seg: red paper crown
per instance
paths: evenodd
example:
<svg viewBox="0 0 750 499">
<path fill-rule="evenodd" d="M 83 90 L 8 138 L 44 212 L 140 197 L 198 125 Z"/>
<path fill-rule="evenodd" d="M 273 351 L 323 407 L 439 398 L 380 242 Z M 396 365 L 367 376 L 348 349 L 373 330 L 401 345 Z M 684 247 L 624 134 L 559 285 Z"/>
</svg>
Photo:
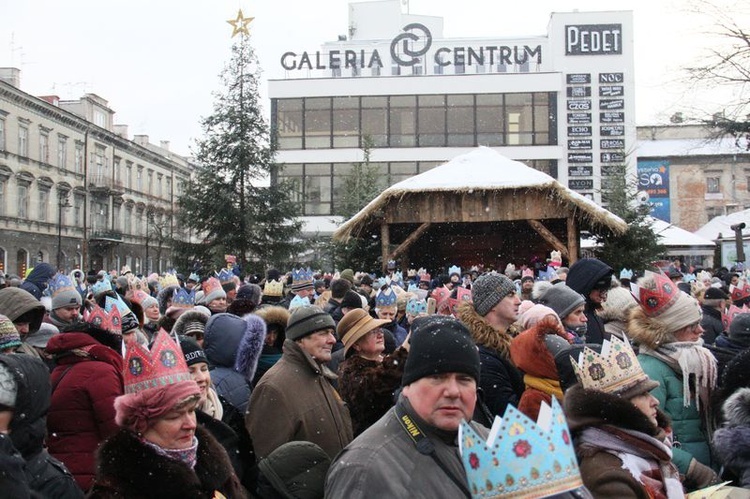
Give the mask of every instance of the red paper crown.
<svg viewBox="0 0 750 499">
<path fill-rule="evenodd" d="M 204 297 L 209 295 L 215 291 L 219 290 L 223 290 L 221 283 L 218 278 L 214 277 L 210 277 L 202 284 L 202 288 L 204 292 Z"/>
<path fill-rule="evenodd" d="M 453 315 L 457 317 L 457 308 L 460 303 L 465 302 L 472 302 L 471 290 L 461 287 L 457 288 L 456 298 L 448 298 L 448 303 L 450 310 Z"/>
<path fill-rule="evenodd" d="M 681 292 L 677 286 L 664 274 L 649 271 L 645 271 L 644 280 L 649 283 L 653 282 L 654 287 L 644 287 L 637 284 L 631 283 L 631 293 L 638 302 L 646 315 L 650 317 L 655 317 L 660 315 L 676 302 Z"/>
<path fill-rule="evenodd" d="M 533 279 L 534 277 L 534 272 L 532 269 L 528 268 L 522 271 L 522 278 L 529 277 Z"/>
<path fill-rule="evenodd" d="M 151 296 L 143 290 L 136 290 L 133 294 L 131 301 L 139 305 L 142 305 L 143 301 L 149 297 Z"/>
<path fill-rule="evenodd" d="M 737 314 L 743 313 L 747 313 L 748 309 L 746 306 L 738 307 L 732 304 L 728 308 L 727 312 L 722 314 L 722 322 L 724 331 L 728 331 L 732 321 Z"/>
<path fill-rule="evenodd" d="M 96 305 L 89 311 L 88 309 L 84 310 L 83 318 L 85 322 L 87 322 L 101 329 L 107 330 L 111 333 L 118 335 L 122 335 L 122 330 L 121 315 L 117 307 L 112 307 L 109 313 L 100 307 Z"/>
<path fill-rule="evenodd" d="M 131 394 L 136 393 L 149 389 L 166 387 L 182 381 L 188 381 L 192 379 L 181 348 L 164 329 L 160 329 L 156 336 L 150 351 L 136 342 L 128 343 L 124 359 L 124 394 Z"/>
<path fill-rule="evenodd" d="M 750 297 L 750 284 L 744 279 L 738 280 L 738 285 L 730 285 L 729 289 L 731 298 L 734 302 L 740 300 Z"/>
</svg>

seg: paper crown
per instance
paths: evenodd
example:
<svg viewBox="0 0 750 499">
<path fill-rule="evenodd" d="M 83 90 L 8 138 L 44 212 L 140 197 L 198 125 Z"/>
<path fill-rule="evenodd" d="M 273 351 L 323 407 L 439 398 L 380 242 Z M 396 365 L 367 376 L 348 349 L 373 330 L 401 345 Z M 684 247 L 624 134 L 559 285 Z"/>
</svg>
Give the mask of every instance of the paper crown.
<svg viewBox="0 0 750 499">
<path fill-rule="evenodd" d="M 282 296 L 283 292 L 283 286 L 281 282 L 276 280 L 271 280 L 266 282 L 264 286 L 263 293 L 265 295 L 274 297 L 278 297 Z"/>
<path fill-rule="evenodd" d="M 550 264 L 551 266 L 556 268 L 561 266 L 562 262 L 562 255 L 560 251 L 552 250 L 550 255 Z"/>
<path fill-rule="evenodd" d="M 406 306 L 406 314 L 412 315 L 427 314 L 427 305 L 426 300 L 417 298 L 413 298 L 408 300 Z"/>
<path fill-rule="evenodd" d="M 623 279 L 632 280 L 633 275 L 633 271 L 629 269 L 625 268 L 624 268 L 620 271 L 619 278 L 619 279 Z"/>
<path fill-rule="evenodd" d="M 737 285 L 730 285 L 729 289 L 730 295 L 731 300 L 736 301 L 744 299 L 750 297 L 750 283 L 743 278 L 739 280 Z"/>
<path fill-rule="evenodd" d="M 722 314 L 722 322 L 724 331 L 728 331 L 731 324 L 734 318 L 737 314 L 750 312 L 747 306 L 739 307 L 733 304 L 728 307 L 727 312 Z"/>
<path fill-rule="evenodd" d="M 681 292 L 677 286 L 664 274 L 652 272 L 647 270 L 644 274 L 644 278 L 641 282 L 645 281 L 654 286 L 653 288 L 649 287 L 644 287 L 635 283 L 631 283 L 631 293 L 641 306 L 644 313 L 650 317 L 656 317 L 660 315 L 676 302 Z"/>
<path fill-rule="evenodd" d="M 128 275 L 126 274 L 132 273 L 131 268 L 127 265 L 125 265 L 121 267 L 120 275 L 123 276 Z"/>
<path fill-rule="evenodd" d="M 687 273 L 683 275 L 682 281 L 686 283 L 691 283 L 696 281 L 697 279 L 695 275 L 691 273 Z"/>
<path fill-rule="evenodd" d="M 707 285 L 709 285 L 711 281 L 712 275 L 708 272 L 704 270 L 702 270 L 697 273 L 697 279 Z"/>
<path fill-rule="evenodd" d="M 222 283 L 218 278 L 214 277 L 210 277 L 202 283 L 201 288 L 204 292 L 204 296 L 208 297 L 207 296 L 216 291 L 221 290 L 223 293 Z"/>
<path fill-rule="evenodd" d="M 133 294 L 131 301 L 139 305 L 143 304 L 144 300 L 148 299 L 150 296 L 149 294 L 142 290 L 136 290 Z"/>
<path fill-rule="evenodd" d="M 648 379 L 627 339 L 622 340 L 613 335 L 610 340 L 603 340 L 601 354 L 585 346 L 577 362 L 571 357 L 573 369 L 583 388 L 595 390 L 613 394 L 618 394 Z"/>
<path fill-rule="evenodd" d="M 159 278 L 159 283 L 160 289 L 164 289 L 170 286 L 179 286 L 179 282 L 175 274 L 167 273 L 164 276 Z"/>
<path fill-rule="evenodd" d="M 392 288 L 388 287 L 378 292 L 375 299 L 376 307 L 393 306 L 397 305 L 397 296 Z"/>
<path fill-rule="evenodd" d="M 148 284 L 145 279 L 141 280 L 131 273 L 127 274 L 128 288 L 132 291 L 140 290 L 144 291 L 148 290 Z"/>
<path fill-rule="evenodd" d="M 457 316 L 457 308 L 460 303 L 464 302 L 471 302 L 472 298 L 471 291 L 467 289 L 459 286 L 456 290 L 456 298 L 448 298 L 448 302 L 450 309 L 451 313 L 455 316 Z"/>
<path fill-rule="evenodd" d="M 397 271 L 395 272 L 394 272 L 392 277 L 388 278 L 388 277 L 385 279 L 390 279 L 390 282 L 397 285 L 402 286 L 403 282 L 403 274 L 401 271 Z"/>
<path fill-rule="evenodd" d="M 530 278 L 534 279 L 534 272 L 532 269 L 528 268 L 522 271 L 522 278 L 530 277 Z"/>
<path fill-rule="evenodd" d="M 388 260 L 387 265 L 387 269 L 390 270 L 395 270 L 397 267 L 396 261 L 394 260 Z"/>
<path fill-rule="evenodd" d="M 551 407 L 542 402 L 537 422 L 530 419 L 511 405 L 508 406 L 502 419 L 496 417 L 486 443 L 465 421 L 459 426 L 459 440 L 462 462 L 464 466 L 470 491 L 474 499 L 511 497 L 528 499 L 550 496 L 581 487 L 583 483 L 580 474 L 569 430 L 560 405 L 553 396 Z"/>
<path fill-rule="evenodd" d="M 427 274 L 427 270 L 425 268 L 421 268 L 421 266 L 417 271 L 417 275 L 421 277 L 422 275 Z"/>
<path fill-rule="evenodd" d="M 510 276 L 510 274 L 513 274 L 516 270 L 515 264 L 509 263 L 506 265 L 505 271 L 504 272 L 506 276 Z"/>
<path fill-rule="evenodd" d="M 95 282 L 91 287 L 91 291 L 95 296 L 107 292 L 112 291 L 112 287 L 110 281 L 105 277 L 103 280 Z"/>
<path fill-rule="evenodd" d="M 410 278 L 416 277 L 417 276 L 417 272 L 416 269 L 410 268 L 412 269 L 408 269 L 407 276 Z"/>
<path fill-rule="evenodd" d="M 50 297 L 54 298 L 58 293 L 65 291 L 77 291 L 72 282 L 69 276 L 61 273 L 57 273 L 53 278 L 49 280 L 48 286 Z"/>
<path fill-rule="evenodd" d="M 121 317 L 129 313 L 132 313 L 130 309 L 126 303 L 122 299 L 118 293 L 116 292 L 117 298 L 112 298 L 111 296 L 107 296 L 105 300 L 105 306 L 104 308 L 107 313 L 111 313 L 114 307 L 119 311 Z"/>
<path fill-rule="evenodd" d="M 425 272 L 424 273 L 420 275 L 420 282 L 424 282 L 429 283 L 431 282 L 431 276 L 429 273 Z"/>
<path fill-rule="evenodd" d="M 301 268 L 292 270 L 292 290 L 296 291 L 314 287 L 313 286 L 313 272 L 309 267 L 305 269 Z"/>
<path fill-rule="evenodd" d="M 128 343 L 124 360 L 124 394 L 130 394 L 137 393 L 148 389 L 168 387 L 181 381 L 188 381 L 192 379 L 181 348 L 169 335 L 165 330 L 161 329 L 156 335 L 150 351 L 136 342 Z"/>
<path fill-rule="evenodd" d="M 407 288 L 407 292 L 412 293 L 416 292 L 419 289 L 416 284 L 412 283 L 410 283 Z"/>
<path fill-rule="evenodd" d="M 227 264 L 236 264 L 237 260 L 237 259 L 236 255 L 232 255 L 226 254 L 224 257 Z"/>
<path fill-rule="evenodd" d="M 449 276 L 455 273 L 456 274 L 461 275 L 461 268 L 458 266 L 453 265 L 448 268 L 448 274 Z"/>
<path fill-rule="evenodd" d="M 309 300 L 298 295 L 295 295 L 293 299 L 291 301 L 289 306 L 289 310 L 292 310 L 299 307 L 303 307 L 310 306 L 311 304 Z"/>
<path fill-rule="evenodd" d="M 197 283 L 200 281 L 200 277 L 196 272 L 195 274 L 194 272 L 189 274 L 188 281 L 192 281 L 196 283 Z"/>
<path fill-rule="evenodd" d="M 231 282 L 234 280 L 235 274 L 230 270 L 225 268 L 220 270 L 221 271 L 216 274 L 216 276 L 221 284 L 225 284 L 226 283 Z"/>
<path fill-rule="evenodd" d="M 121 314 L 115 306 L 108 312 L 96 305 L 90 310 L 86 309 L 83 314 L 83 320 L 101 329 L 106 330 L 113 334 L 120 335 L 122 334 L 122 325 Z"/>
<path fill-rule="evenodd" d="M 173 294 L 171 308 L 190 308 L 194 306 L 195 295 L 193 291 L 188 291 L 184 288 L 178 287 Z"/>
</svg>

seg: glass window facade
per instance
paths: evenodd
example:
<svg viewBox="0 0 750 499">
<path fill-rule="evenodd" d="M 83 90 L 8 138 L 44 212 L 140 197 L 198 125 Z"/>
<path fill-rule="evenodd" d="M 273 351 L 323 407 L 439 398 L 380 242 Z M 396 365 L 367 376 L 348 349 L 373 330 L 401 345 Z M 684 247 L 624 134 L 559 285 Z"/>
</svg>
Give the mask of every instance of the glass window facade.
<svg viewBox="0 0 750 499">
<path fill-rule="evenodd" d="M 345 148 L 361 148 L 366 137 L 376 148 L 391 147 L 454 147 L 532 145 L 556 145 L 555 92 L 498 94 L 424 95 L 322 97 L 274 99 L 272 103 L 272 118 L 279 150 Z"/>
</svg>

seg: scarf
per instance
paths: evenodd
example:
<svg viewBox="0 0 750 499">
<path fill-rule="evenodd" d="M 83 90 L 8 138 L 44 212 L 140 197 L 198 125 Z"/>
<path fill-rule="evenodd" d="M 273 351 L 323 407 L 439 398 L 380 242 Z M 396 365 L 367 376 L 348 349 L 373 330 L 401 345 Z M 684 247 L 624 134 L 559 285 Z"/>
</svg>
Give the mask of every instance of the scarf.
<svg viewBox="0 0 750 499">
<path fill-rule="evenodd" d="M 701 403 L 706 409 L 710 408 L 710 398 L 717 381 L 717 363 L 711 352 L 702 346 L 702 340 L 695 342 L 676 342 L 660 345 L 655 351 L 645 346 L 641 346 L 640 352 L 658 359 L 670 366 L 677 373 L 681 373 L 683 381 L 683 402 L 685 407 L 689 407 L 692 401 L 695 401 L 697 409 L 700 413 Z"/>
<path fill-rule="evenodd" d="M 147 440 L 141 439 L 141 442 L 154 450 L 158 454 L 163 456 L 185 464 L 194 470 L 197 460 L 198 439 L 194 436 L 193 439 L 193 443 L 190 447 L 183 449 L 166 449 L 154 443 Z"/>
<path fill-rule="evenodd" d="M 209 387 L 207 396 L 206 400 L 199 409 L 203 412 L 217 420 L 222 420 L 223 416 L 223 407 L 216 392 L 213 387 Z"/>
<path fill-rule="evenodd" d="M 563 392 L 561 388 L 560 381 L 551 379 L 538 377 L 527 374 L 525 374 L 523 379 L 527 388 L 531 388 L 556 397 L 558 401 L 563 401 Z"/>
<path fill-rule="evenodd" d="M 637 431 L 606 425 L 602 427 L 588 427 L 580 433 L 578 439 L 578 445 L 593 448 L 598 448 L 619 458 L 623 463 L 622 467 L 628 471 L 644 488 L 650 497 L 665 499 L 684 498 L 684 492 L 679 477 L 679 472 L 671 462 L 672 454 L 671 447 L 658 439 Z"/>
</svg>

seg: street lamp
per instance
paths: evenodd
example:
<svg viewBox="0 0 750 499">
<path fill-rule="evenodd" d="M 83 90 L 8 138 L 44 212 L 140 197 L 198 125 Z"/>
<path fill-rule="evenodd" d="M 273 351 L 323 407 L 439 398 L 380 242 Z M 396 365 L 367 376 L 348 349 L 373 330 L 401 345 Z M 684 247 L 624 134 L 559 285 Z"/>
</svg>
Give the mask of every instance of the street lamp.
<svg viewBox="0 0 750 499">
<path fill-rule="evenodd" d="M 73 206 L 69 203 L 68 192 L 60 192 L 58 195 L 58 230 L 57 253 L 57 266 L 58 270 L 61 270 L 62 252 L 61 246 L 62 244 L 62 217 L 63 209 Z"/>
</svg>

